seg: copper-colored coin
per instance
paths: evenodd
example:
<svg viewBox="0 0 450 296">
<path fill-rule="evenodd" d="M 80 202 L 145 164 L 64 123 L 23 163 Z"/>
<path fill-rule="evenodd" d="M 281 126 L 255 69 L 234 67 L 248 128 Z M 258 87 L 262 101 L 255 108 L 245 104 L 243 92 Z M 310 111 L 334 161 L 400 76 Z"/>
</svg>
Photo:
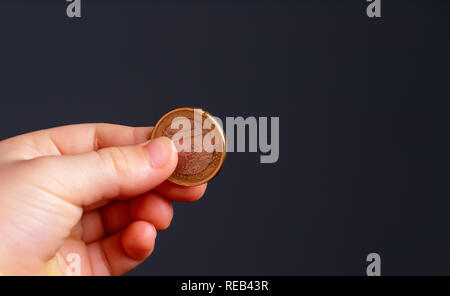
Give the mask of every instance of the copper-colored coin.
<svg viewBox="0 0 450 296">
<path fill-rule="evenodd" d="M 226 156 L 226 145 L 225 134 L 222 127 L 216 119 L 210 114 L 200 109 L 188 107 L 181 107 L 173 110 L 164 115 L 157 123 L 154 128 L 152 134 L 152 139 L 163 136 L 171 138 L 178 150 L 178 164 L 174 172 L 168 179 L 174 183 L 186 186 L 193 186 L 205 183 L 212 179 L 220 170 L 224 163 Z"/>
</svg>

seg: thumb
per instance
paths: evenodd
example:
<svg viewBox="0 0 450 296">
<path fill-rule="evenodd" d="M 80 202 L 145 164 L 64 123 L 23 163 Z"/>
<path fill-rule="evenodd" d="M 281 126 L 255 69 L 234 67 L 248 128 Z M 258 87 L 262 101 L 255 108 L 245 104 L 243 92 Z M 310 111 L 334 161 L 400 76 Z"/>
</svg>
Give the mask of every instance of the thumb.
<svg viewBox="0 0 450 296">
<path fill-rule="evenodd" d="M 29 165 L 34 166 L 38 171 L 36 183 L 40 188 L 74 204 L 80 206 L 87 206 L 102 200 L 135 196 L 147 192 L 167 179 L 175 170 L 177 163 L 177 152 L 175 146 L 171 140 L 165 137 L 161 137 L 143 144 L 132 146 L 110 147 L 90 152 L 75 155 L 49 156 L 29 160 Z"/>
</svg>

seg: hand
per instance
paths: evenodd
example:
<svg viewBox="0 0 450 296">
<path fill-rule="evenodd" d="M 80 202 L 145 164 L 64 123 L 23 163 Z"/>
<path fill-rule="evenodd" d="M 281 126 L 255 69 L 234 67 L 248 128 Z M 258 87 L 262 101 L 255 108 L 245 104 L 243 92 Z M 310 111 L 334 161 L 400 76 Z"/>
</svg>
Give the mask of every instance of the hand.
<svg viewBox="0 0 450 296">
<path fill-rule="evenodd" d="M 43 130 L 0 141 L 0 273 L 4 275 L 28 275 L 65 274 L 72 260 L 77 260 L 82 275 L 121 275 L 134 268 L 150 255 L 154 246 L 157 231 L 169 227 L 173 213 L 170 201 L 196 201 L 202 196 L 207 184 L 194 187 L 185 187 L 174 184 L 166 180 L 177 166 L 177 155 L 175 147 L 169 139 L 164 137 L 147 142 L 151 135 L 152 127 L 136 128 L 106 124 L 82 124 Z"/>
</svg>

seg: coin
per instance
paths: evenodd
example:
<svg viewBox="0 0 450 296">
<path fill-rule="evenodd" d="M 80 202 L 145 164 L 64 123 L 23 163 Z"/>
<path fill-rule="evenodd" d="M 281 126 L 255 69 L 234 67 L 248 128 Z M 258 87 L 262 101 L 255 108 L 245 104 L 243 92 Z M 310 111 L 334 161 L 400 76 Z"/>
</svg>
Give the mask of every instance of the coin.
<svg viewBox="0 0 450 296">
<path fill-rule="evenodd" d="M 158 121 L 153 130 L 152 135 L 152 139 L 163 136 L 171 138 L 177 148 L 178 154 L 178 163 L 176 169 L 169 178 L 170 181 L 177 184 L 187 186 L 193 186 L 203 184 L 215 177 L 222 167 L 226 157 L 226 143 L 225 134 L 221 125 L 211 114 L 201 109 L 188 107 L 181 107 L 173 110 L 167 113 Z"/>
</svg>

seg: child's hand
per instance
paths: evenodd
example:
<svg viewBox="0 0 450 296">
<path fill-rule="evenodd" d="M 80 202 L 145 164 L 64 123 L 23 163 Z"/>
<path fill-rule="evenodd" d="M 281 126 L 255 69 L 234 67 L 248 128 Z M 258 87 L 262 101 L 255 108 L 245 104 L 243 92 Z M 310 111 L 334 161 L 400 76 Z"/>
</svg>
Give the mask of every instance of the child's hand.
<svg viewBox="0 0 450 296">
<path fill-rule="evenodd" d="M 187 187 L 177 185 L 165 180 L 171 175 L 177 164 L 177 153 L 173 144 L 168 138 L 161 138 L 142 144 L 150 138 L 152 127 L 135 128 L 108 124 L 84 124 L 55 128 L 22 135 L 0 142 L 0 273 L 4 275 L 35 274 L 63 274 L 78 267 L 70 265 L 77 262 L 82 275 L 121 275 L 134 268 L 149 256 L 153 249 L 157 230 L 169 227 L 173 213 L 170 201 L 195 201 L 203 195 L 206 185 Z"/>
</svg>

